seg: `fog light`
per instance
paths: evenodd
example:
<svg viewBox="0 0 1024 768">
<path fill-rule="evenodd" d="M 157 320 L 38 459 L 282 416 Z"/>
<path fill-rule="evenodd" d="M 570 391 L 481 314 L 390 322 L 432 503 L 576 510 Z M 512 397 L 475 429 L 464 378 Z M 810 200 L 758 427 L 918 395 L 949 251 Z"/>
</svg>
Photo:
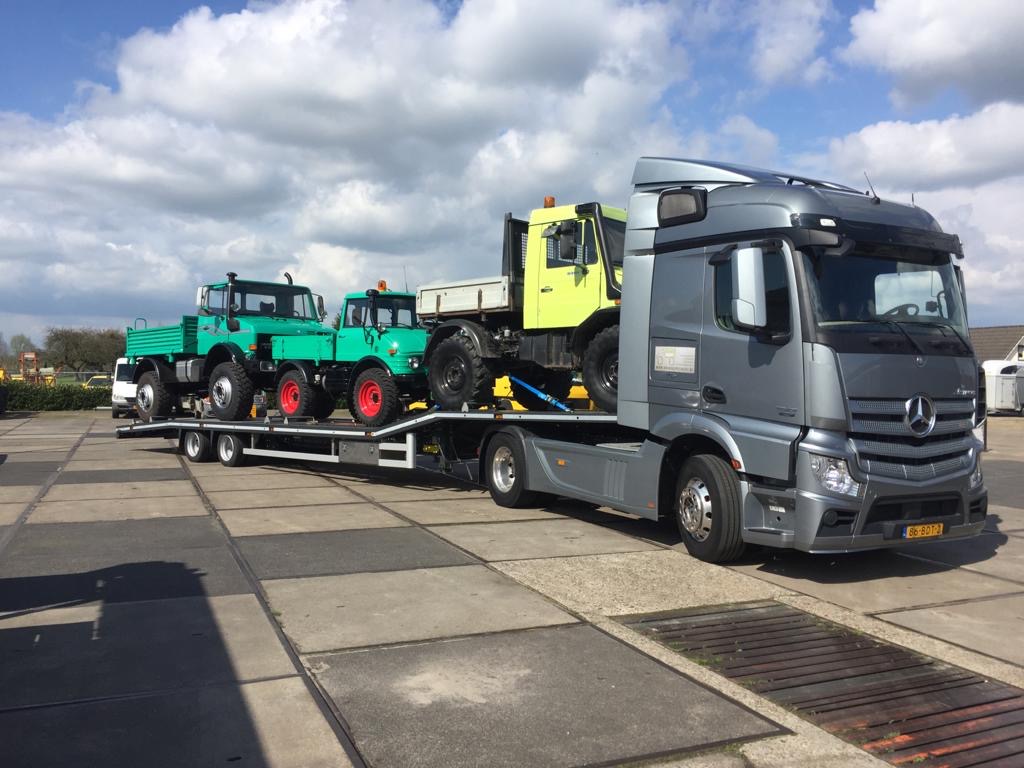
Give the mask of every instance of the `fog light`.
<svg viewBox="0 0 1024 768">
<path fill-rule="evenodd" d="M 860 484 L 850 475 L 847 463 L 844 459 L 813 454 L 809 454 L 810 468 L 821 487 L 831 493 L 857 497 L 860 492 Z"/>
<path fill-rule="evenodd" d="M 981 486 L 983 479 L 983 475 L 981 467 L 981 459 L 979 455 L 976 461 L 976 466 L 969 479 L 969 490 L 973 490 Z"/>
</svg>

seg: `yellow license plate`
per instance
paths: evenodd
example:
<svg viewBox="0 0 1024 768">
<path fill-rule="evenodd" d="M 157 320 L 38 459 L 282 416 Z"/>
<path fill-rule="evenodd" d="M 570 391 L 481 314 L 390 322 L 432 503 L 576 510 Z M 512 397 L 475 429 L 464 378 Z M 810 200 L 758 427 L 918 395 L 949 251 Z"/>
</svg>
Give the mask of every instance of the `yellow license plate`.
<svg viewBox="0 0 1024 768">
<path fill-rule="evenodd" d="M 932 524 L 925 524 L 906 526 L 904 530 L 904 538 L 909 539 L 932 537 L 941 535 L 943 532 L 943 524 L 938 523 Z"/>
</svg>

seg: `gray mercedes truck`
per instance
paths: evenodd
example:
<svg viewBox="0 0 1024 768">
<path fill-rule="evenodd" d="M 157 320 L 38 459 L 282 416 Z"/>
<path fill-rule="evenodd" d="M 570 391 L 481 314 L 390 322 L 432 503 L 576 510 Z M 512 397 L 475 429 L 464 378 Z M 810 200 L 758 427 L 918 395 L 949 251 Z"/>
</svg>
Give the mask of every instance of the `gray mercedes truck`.
<svg viewBox="0 0 1024 768">
<path fill-rule="evenodd" d="M 968 336 L 959 238 L 943 232 L 928 212 L 827 182 L 739 166 L 675 159 L 641 158 L 636 166 L 621 253 L 602 253 L 602 257 L 623 262 L 616 413 L 482 410 L 422 411 L 401 422 L 370 430 L 358 424 L 179 420 L 120 428 L 118 436 L 176 435 L 191 461 L 218 459 L 233 467 L 248 456 L 409 468 L 440 459 L 442 469 L 473 468 L 500 506 L 529 506 L 550 495 L 579 499 L 646 518 L 673 518 L 690 554 L 712 563 L 736 559 L 747 543 L 822 553 L 858 550 L 967 537 L 981 533 L 988 507 L 976 434 L 985 413 L 978 366 Z M 550 226 L 543 237 L 573 237 L 575 226 Z M 588 263 L 580 258 L 576 275 L 584 280 Z M 566 210 L 573 223 L 581 211 Z"/>
</svg>

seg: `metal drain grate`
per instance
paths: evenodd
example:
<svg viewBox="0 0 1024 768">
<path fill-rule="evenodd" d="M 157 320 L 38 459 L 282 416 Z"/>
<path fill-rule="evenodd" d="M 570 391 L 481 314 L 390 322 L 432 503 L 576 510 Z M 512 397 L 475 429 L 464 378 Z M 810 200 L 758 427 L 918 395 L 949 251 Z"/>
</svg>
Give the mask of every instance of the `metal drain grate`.
<svg viewBox="0 0 1024 768">
<path fill-rule="evenodd" d="M 623 622 L 644 634 L 746 686 L 892 764 L 950 768 L 1024 766 L 1024 690 L 986 680 L 966 671 L 854 632 L 774 601 L 623 618 Z"/>
</svg>

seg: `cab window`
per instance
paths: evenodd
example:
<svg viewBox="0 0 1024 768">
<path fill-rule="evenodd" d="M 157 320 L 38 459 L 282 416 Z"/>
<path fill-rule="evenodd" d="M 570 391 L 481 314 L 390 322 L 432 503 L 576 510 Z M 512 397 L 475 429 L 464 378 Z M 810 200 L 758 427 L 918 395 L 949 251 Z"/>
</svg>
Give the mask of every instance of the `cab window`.
<svg viewBox="0 0 1024 768">
<path fill-rule="evenodd" d="M 591 265 L 596 264 L 598 260 L 598 254 L 593 223 L 589 221 L 577 222 L 575 258 L 561 259 L 559 240 L 556 236 L 545 238 L 546 248 L 546 260 L 548 268 L 566 268 L 578 263 L 582 254 L 584 264 Z"/>
<path fill-rule="evenodd" d="M 767 303 L 767 325 L 763 332 L 771 334 L 785 334 L 791 331 L 791 317 L 789 285 L 785 259 L 782 253 L 776 250 L 768 250 L 763 253 L 764 274 Z M 749 333 L 746 329 L 737 328 L 732 312 L 733 288 L 730 262 L 715 265 L 714 281 L 715 285 L 715 313 L 717 325 L 725 330 L 740 333 Z"/>
<path fill-rule="evenodd" d="M 362 327 L 369 324 L 368 309 L 368 299 L 352 299 L 346 305 L 343 327 Z"/>
</svg>

